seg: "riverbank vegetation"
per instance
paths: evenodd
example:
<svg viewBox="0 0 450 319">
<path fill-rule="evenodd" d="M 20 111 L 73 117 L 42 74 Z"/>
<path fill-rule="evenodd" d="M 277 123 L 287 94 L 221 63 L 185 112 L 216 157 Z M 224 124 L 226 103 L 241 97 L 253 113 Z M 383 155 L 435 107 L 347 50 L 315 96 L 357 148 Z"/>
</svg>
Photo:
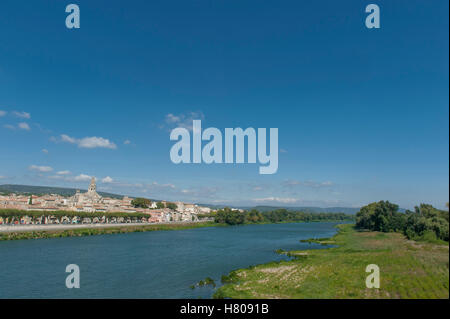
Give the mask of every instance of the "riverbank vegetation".
<svg viewBox="0 0 450 319">
<path fill-rule="evenodd" d="M 147 209 L 152 208 L 151 203 L 152 205 L 152 200 L 145 198 L 139 197 L 132 200 L 131 203 L 135 208 L 142 208 Z M 156 204 L 156 209 L 159 209 L 168 208 L 172 210 L 176 210 L 178 206 L 174 203 L 170 202 L 165 202 L 157 201 Z"/>
<path fill-rule="evenodd" d="M 141 223 L 145 224 L 158 221 L 149 214 L 142 213 L 102 212 L 85 212 L 63 211 L 33 211 L 6 209 L 0 209 L 0 225 L 35 225 L 50 224 L 54 225 L 83 224 L 108 224 L 112 225 L 117 224 Z"/>
<path fill-rule="evenodd" d="M 378 201 L 370 204 L 361 208 L 356 217 L 356 227 L 359 229 L 364 229 L 383 232 L 398 232 L 402 233 L 409 239 L 435 242 L 442 241 L 449 242 L 449 212 L 437 209 L 430 205 L 424 204 L 415 207 L 414 211 L 407 210 L 404 214 L 398 211 L 399 206 L 386 201 Z"/>
<path fill-rule="evenodd" d="M 339 233 L 333 237 L 325 239 L 326 243 L 337 245 L 333 248 L 292 251 L 288 253 L 292 260 L 268 263 L 234 271 L 222 277 L 223 286 L 218 289 L 214 295 L 215 298 L 449 298 L 449 245 L 408 240 L 402 233 L 388 232 L 390 233 L 357 230 L 352 224 L 339 225 Z M 367 289 L 365 283 L 367 275 L 365 271 L 368 264 L 377 264 L 380 269 L 380 289 Z"/>
<path fill-rule="evenodd" d="M 179 230 L 206 227 L 221 226 L 212 222 L 196 222 L 194 223 L 184 223 L 162 224 L 154 224 L 122 226 L 116 226 L 97 228 L 79 228 L 67 230 L 26 231 L 18 232 L 10 232 L 0 233 L 0 241 L 5 240 L 34 239 L 47 238 L 51 238 L 74 237 L 99 235 L 108 234 L 115 234 L 137 232 L 157 231 L 164 230 Z"/>
<path fill-rule="evenodd" d="M 210 215 L 214 220 L 217 223 L 232 225 L 260 223 L 271 223 L 294 222 L 309 222 L 332 221 L 352 221 L 356 217 L 353 215 L 341 213 L 317 213 L 299 212 L 289 211 L 285 209 L 279 209 L 272 211 L 264 212 L 260 212 L 254 209 L 249 211 L 239 212 L 241 211 L 232 210 L 228 208 L 224 208 Z"/>
<path fill-rule="evenodd" d="M 40 230 L 36 231 L 28 230 L 0 233 L 0 240 L 26 239 L 49 238 L 76 236 L 85 236 L 107 234 L 161 230 L 183 229 L 210 226 L 217 226 L 260 223 L 269 223 L 311 221 L 336 221 L 351 220 L 354 216 L 342 214 L 330 213 L 314 213 L 292 212 L 282 209 L 275 211 L 262 213 L 255 210 L 240 212 L 226 208 L 211 214 L 203 214 L 198 216 L 203 222 L 176 224 L 152 224 L 141 222 L 150 218 L 149 214 L 139 213 L 121 213 L 58 211 L 30 211 L 10 209 L 0 209 L 0 224 L 20 224 L 23 222 L 27 224 L 36 225 L 46 223 L 54 225 L 62 224 L 86 224 L 86 228 L 78 228 L 67 230 Z M 93 224 L 107 224 L 111 226 L 98 228 L 90 227 Z M 114 224 L 133 223 L 142 223 L 142 225 L 124 226 Z"/>
<path fill-rule="evenodd" d="M 141 213 L 135 213 L 113 212 L 87 212 L 79 211 L 81 212 L 73 211 L 34 211 L 11 209 L 0 209 L 0 217 L 6 218 L 10 218 L 15 217 L 19 219 L 24 216 L 28 216 L 34 218 L 49 216 L 59 216 L 78 217 L 82 218 L 86 217 L 91 218 L 97 217 L 100 218 L 106 215 L 109 217 L 123 217 L 136 218 L 149 217 L 149 214 Z"/>
</svg>

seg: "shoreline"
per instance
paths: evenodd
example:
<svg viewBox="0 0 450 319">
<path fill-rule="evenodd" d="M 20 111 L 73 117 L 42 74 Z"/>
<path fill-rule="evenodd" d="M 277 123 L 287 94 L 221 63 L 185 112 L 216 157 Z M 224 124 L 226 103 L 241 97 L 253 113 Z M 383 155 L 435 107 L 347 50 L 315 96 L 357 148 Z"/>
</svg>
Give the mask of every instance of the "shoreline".
<svg viewBox="0 0 450 319">
<path fill-rule="evenodd" d="M 0 241 L 30 239 L 51 238 L 91 236 L 94 235 L 111 234 L 135 232 L 141 232 L 165 230 L 177 230 L 208 227 L 239 226 L 252 225 L 277 224 L 292 223 L 305 223 L 326 222 L 339 223 L 336 221 L 331 221 L 325 220 L 323 221 L 290 221 L 275 223 L 264 222 L 262 223 L 249 223 L 233 225 L 218 223 L 213 221 L 165 222 L 147 224 L 141 223 L 102 224 L 78 224 L 74 225 L 70 224 L 30 225 L 0 225 Z"/>
<path fill-rule="evenodd" d="M 166 230 L 178 230 L 208 227 L 216 227 L 225 225 L 208 221 L 210 222 L 174 222 L 145 224 L 139 223 L 115 224 L 95 224 L 73 225 L 28 225 L 6 226 L 0 226 L 0 241 L 28 239 L 55 238 L 70 237 L 75 237 L 110 234 L 137 232 L 157 231 Z"/>
<path fill-rule="evenodd" d="M 71 230 L 71 229 L 106 228 L 134 226 L 146 226 L 159 225 L 182 224 L 188 224 L 205 223 L 202 221 L 196 221 L 194 222 L 170 222 L 148 223 L 128 223 L 106 224 L 96 223 L 98 224 L 46 224 L 20 225 L 0 225 L 0 233 L 21 232 L 44 231 Z"/>
<path fill-rule="evenodd" d="M 234 270 L 222 276 L 222 284 L 211 297 L 217 299 L 229 298 L 234 299 L 345 299 L 413 299 L 417 298 L 448 299 L 449 295 L 448 284 L 449 276 L 448 271 L 449 245 L 445 244 L 411 241 L 399 233 L 387 233 L 364 231 L 357 231 L 352 224 L 339 224 L 337 233 L 331 238 L 314 239 L 301 241 L 336 246 L 324 249 L 309 249 L 278 252 L 294 258 L 288 261 L 274 261 Z M 377 264 L 382 270 L 382 280 L 380 289 L 369 289 L 364 285 L 367 275 L 365 271 L 367 264 Z M 411 272 L 418 274 L 419 278 L 411 277 Z M 408 264 L 411 268 L 403 268 L 403 264 Z"/>
</svg>

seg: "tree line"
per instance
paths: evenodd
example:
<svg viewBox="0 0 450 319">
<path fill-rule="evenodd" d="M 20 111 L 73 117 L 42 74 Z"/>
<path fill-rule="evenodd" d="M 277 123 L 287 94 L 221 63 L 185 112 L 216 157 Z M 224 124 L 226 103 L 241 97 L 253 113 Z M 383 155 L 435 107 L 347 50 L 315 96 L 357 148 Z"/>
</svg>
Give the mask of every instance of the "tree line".
<svg viewBox="0 0 450 319">
<path fill-rule="evenodd" d="M 434 241 L 438 239 L 446 241 L 449 241 L 449 212 L 437 209 L 428 204 L 421 204 L 415 207 L 414 211 L 408 210 L 404 213 L 398 211 L 399 206 L 388 201 L 378 201 L 370 204 L 361 208 L 356 217 L 356 227 L 360 229 L 365 229 L 384 232 L 402 232 L 408 239 Z"/>
<path fill-rule="evenodd" d="M 148 218 L 150 214 L 140 213 L 135 213 L 113 212 L 89 212 L 67 211 L 31 211 L 12 209 L 0 209 L 0 217 L 8 218 L 15 217 L 22 218 L 20 217 L 28 216 L 34 218 L 34 217 L 49 216 L 55 216 L 62 217 L 60 216 L 75 217 L 81 217 L 79 218 L 88 217 L 101 217 L 105 216 L 112 217 L 119 217 L 142 218 Z"/>
<path fill-rule="evenodd" d="M 138 197 L 132 200 L 131 203 L 135 208 L 150 208 L 151 204 L 151 200 L 150 199 Z M 159 209 L 168 208 L 172 210 L 176 210 L 177 209 L 177 205 L 175 203 L 169 202 L 164 203 L 160 201 L 161 202 L 156 202 L 156 209 Z"/>
<path fill-rule="evenodd" d="M 307 212 L 289 211 L 286 209 L 278 209 L 273 211 L 261 212 L 255 209 L 242 212 L 225 208 L 219 210 L 211 215 L 216 223 L 222 223 L 230 225 L 257 223 L 271 223 L 294 222 L 332 221 L 349 221 L 354 220 L 355 216 L 353 215 L 341 213 L 313 213 Z"/>
</svg>

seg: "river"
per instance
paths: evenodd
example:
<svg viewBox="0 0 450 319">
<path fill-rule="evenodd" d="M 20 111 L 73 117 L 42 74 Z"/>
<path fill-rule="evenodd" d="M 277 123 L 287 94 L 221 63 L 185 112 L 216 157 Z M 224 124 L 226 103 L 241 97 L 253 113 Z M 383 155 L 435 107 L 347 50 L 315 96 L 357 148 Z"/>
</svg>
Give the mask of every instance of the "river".
<svg viewBox="0 0 450 319">
<path fill-rule="evenodd" d="M 206 277 L 212 277 L 219 285 L 221 275 L 228 274 L 231 270 L 282 259 L 287 257 L 275 253 L 275 249 L 294 250 L 315 248 L 320 249 L 325 246 L 298 242 L 302 239 L 330 237 L 336 233 L 335 223 L 288 223 L 221 227 L 212 227 L 170 231 L 153 231 L 149 232 L 45 239 L 4 241 L 0 242 L 0 298 L 210 298 L 215 290 L 209 286 L 192 289 L 190 287 Z M 80 269 L 80 288 L 68 289 L 64 284 L 68 275 L 65 271 L 67 264 L 77 264 Z"/>
</svg>

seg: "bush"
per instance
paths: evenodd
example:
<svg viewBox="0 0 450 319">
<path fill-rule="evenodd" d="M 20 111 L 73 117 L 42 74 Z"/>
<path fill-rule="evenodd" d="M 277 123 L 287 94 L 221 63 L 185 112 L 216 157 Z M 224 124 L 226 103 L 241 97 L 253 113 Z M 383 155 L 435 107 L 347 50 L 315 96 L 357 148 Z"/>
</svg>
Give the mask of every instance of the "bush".
<svg viewBox="0 0 450 319">
<path fill-rule="evenodd" d="M 426 230 L 422 235 L 422 236 L 417 239 L 419 240 L 434 243 L 438 241 L 438 237 L 437 237 L 435 232 L 430 230 Z"/>
<path fill-rule="evenodd" d="M 379 201 L 381 202 L 372 203 L 366 206 L 362 207 L 356 216 L 356 228 L 385 232 L 401 232 L 409 239 L 417 240 L 423 238 L 429 241 L 435 241 L 440 240 L 449 241 L 449 213 L 445 211 L 439 210 L 428 204 L 423 204 L 416 206 L 414 211 L 407 211 L 403 213 L 398 212 L 398 206 L 387 201 Z"/>
<path fill-rule="evenodd" d="M 150 204 L 151 206 L 151 201 L 149 199 L 143 198 L 136 198 L 132 200 L 131 203 L 135 208 L 149 208 Z"/>
</svg>

